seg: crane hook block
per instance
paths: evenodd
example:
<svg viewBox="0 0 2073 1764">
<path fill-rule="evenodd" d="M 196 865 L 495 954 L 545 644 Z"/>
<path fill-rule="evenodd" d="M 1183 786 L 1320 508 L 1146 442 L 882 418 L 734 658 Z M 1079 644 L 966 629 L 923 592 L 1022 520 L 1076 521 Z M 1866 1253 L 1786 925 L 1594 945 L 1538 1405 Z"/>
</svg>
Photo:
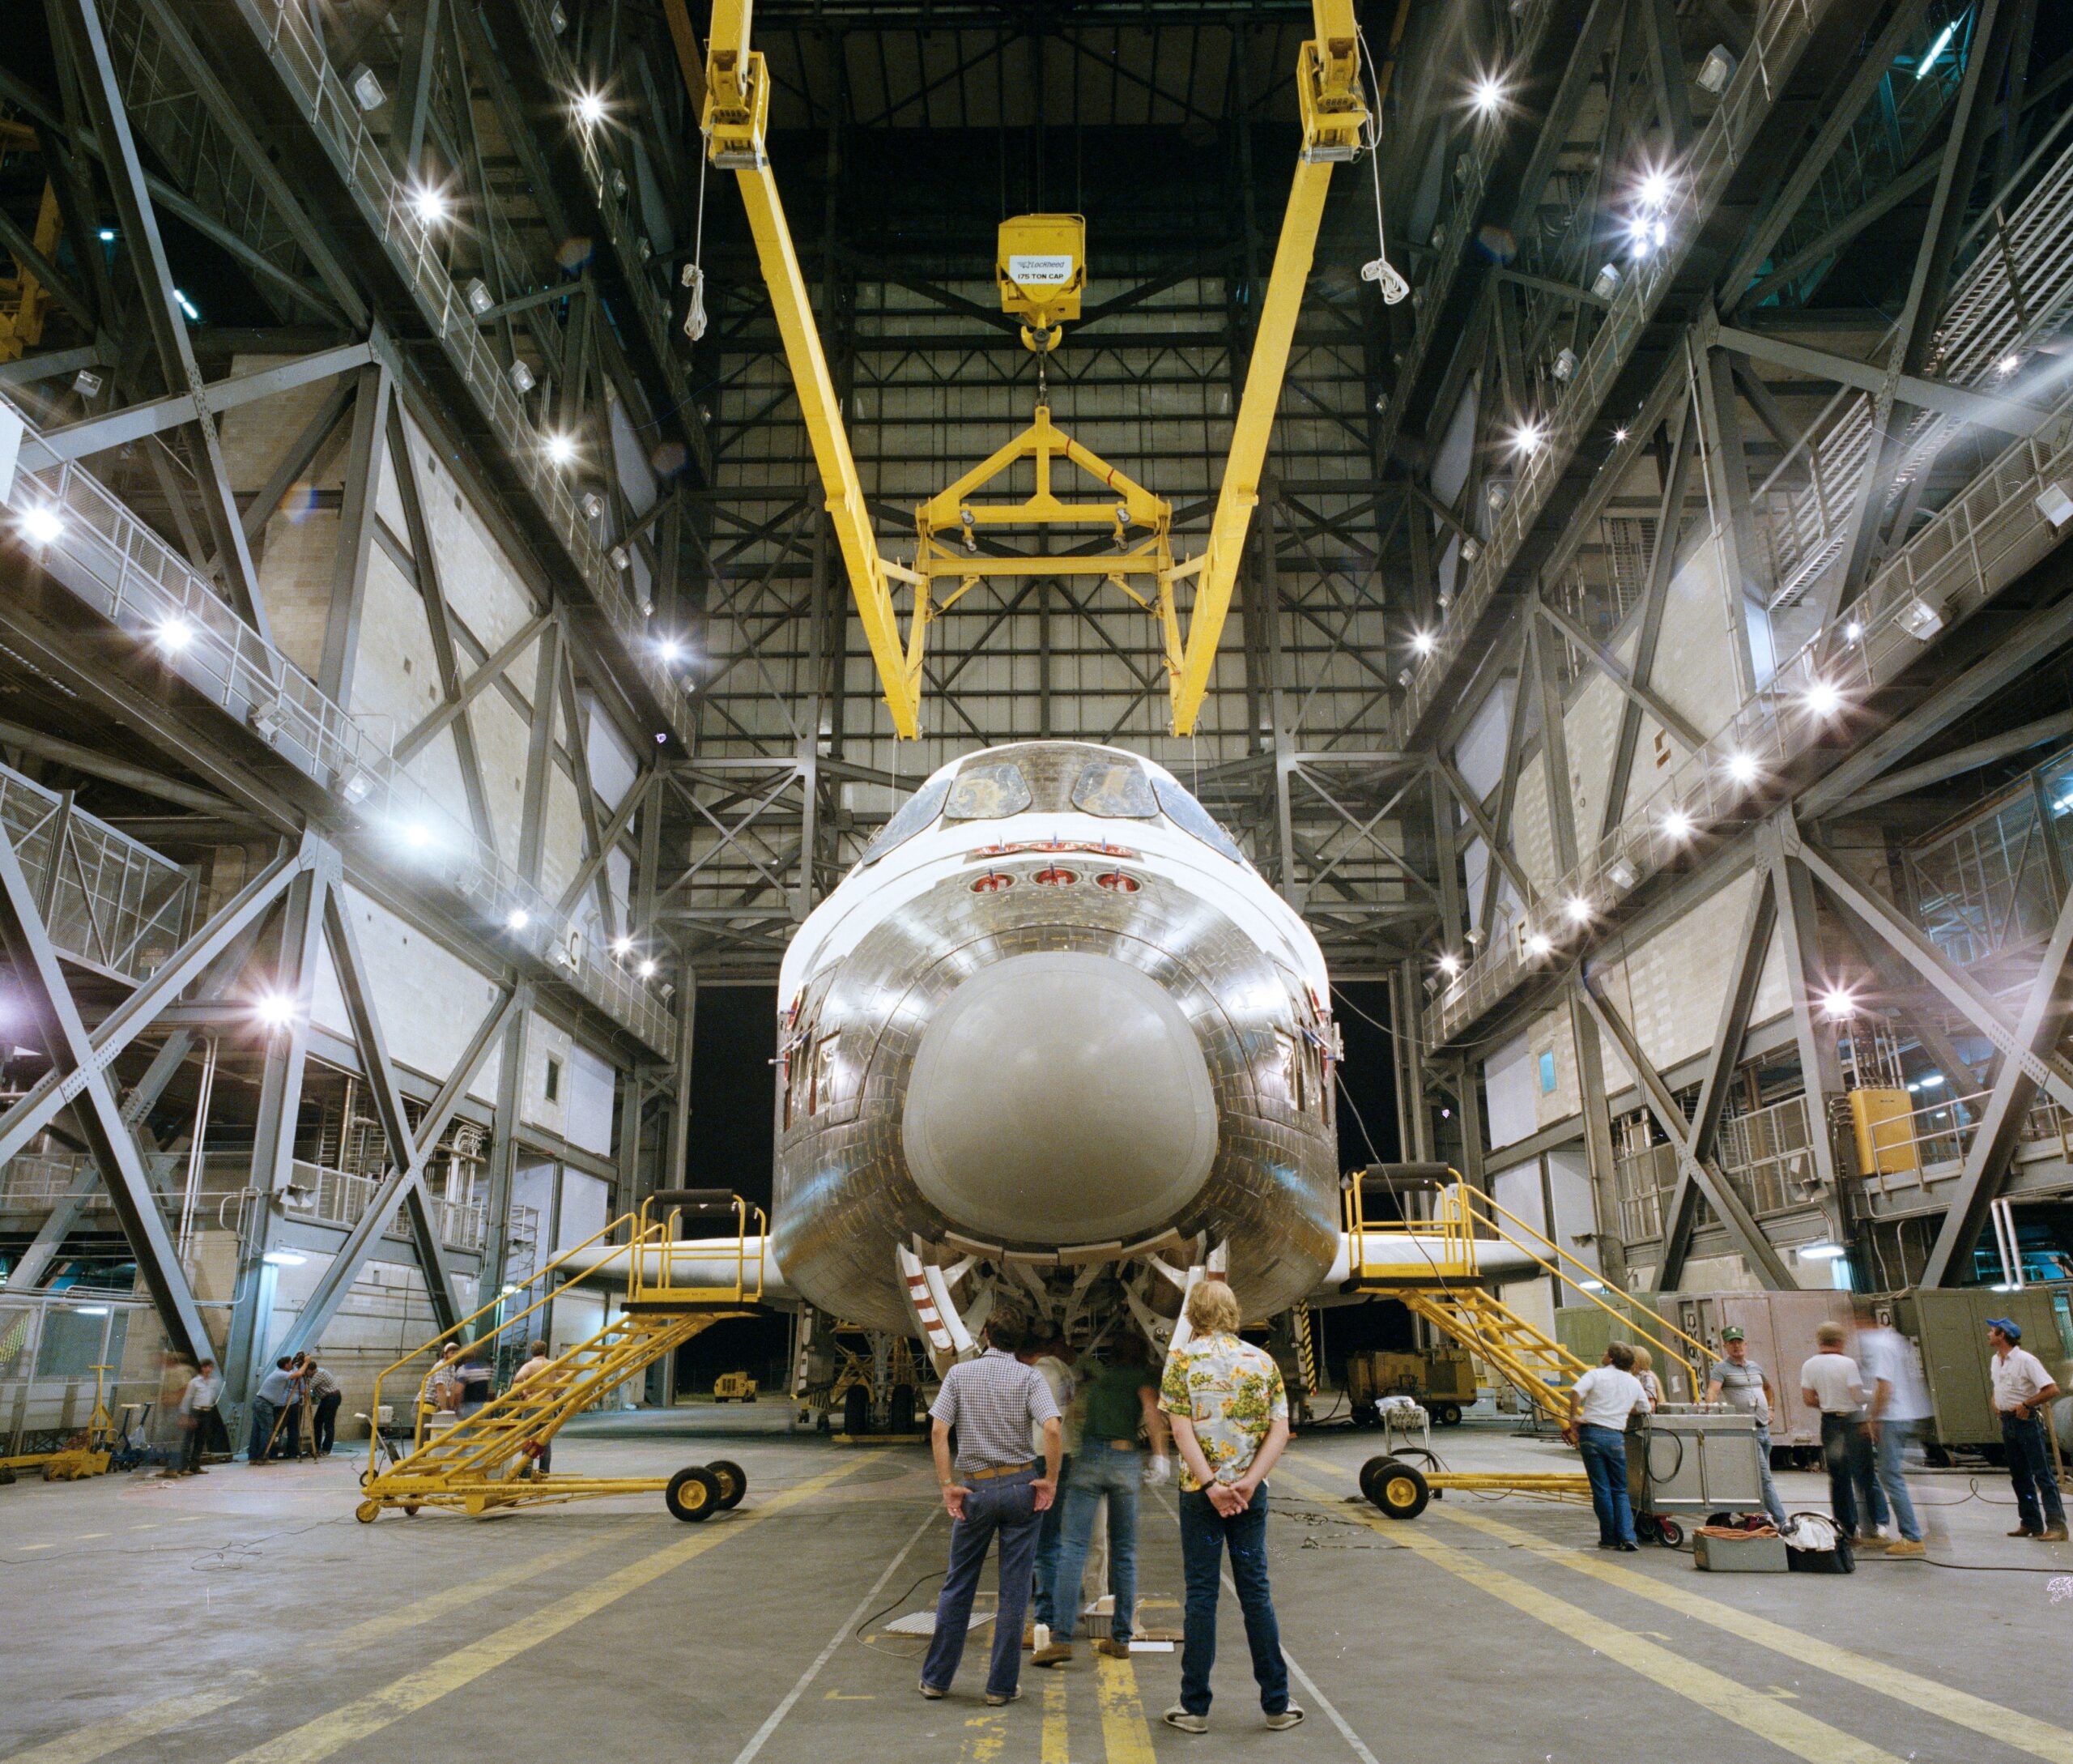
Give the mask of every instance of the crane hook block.
<svg viewBox="0 0 2073 1764">
<path fill-rule="evenodd" d="M 1085 217 L 1078 215 L 1041 214 L 1016 216 L 1000 223 L 998 238 L 997 275 L 1003 313 L 1023 318 L 1022 341 L 1034 352 L 1045 354 L 1056 347 L 1063 321 L 1078 319 L 1086 278 Z"/>
</svg>

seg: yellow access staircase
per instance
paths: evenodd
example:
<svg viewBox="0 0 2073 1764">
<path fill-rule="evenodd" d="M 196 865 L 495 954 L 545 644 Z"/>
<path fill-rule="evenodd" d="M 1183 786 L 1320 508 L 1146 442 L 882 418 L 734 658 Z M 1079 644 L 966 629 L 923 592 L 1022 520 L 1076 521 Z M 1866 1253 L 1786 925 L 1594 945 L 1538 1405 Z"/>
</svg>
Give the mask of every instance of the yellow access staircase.
<svg viewBox="0 0 2073 1764">
<path fill-rule="evenodd" d="M 379 1462 L 381 1438 L 373 1438 L 357 1517 L 368 1523 L 391 1506 L 411 1516 L 429 1505 L 479 1515 L 492 1509 L 664 1490 L 677 1517 L 698 1520 L 739 1502 L 746 1484 L 739 1468 L 725 1463 L 683 1470 L 672 1477 L 600 1477 L 541 1472 L 538 1459 L 564 1423 L 717 1322 L 752 1313 L 762 1294 L 763 1213 L 733 1195 L 713 1191 L 663 1191 L 546 1265 L 534 1278 L 542 1293 L 525 1311 L 498 1319 L 493 1335 L 513 1329 L 548 1303 L 555 1289 L 547 1277 L 593 1244 L 628 1227 L 628 1283 L 624 1308 L 598 1333 L 550 1361 L 545 1371 L 441 1430 L 429 1430 L 428 1369 L 419 1385 L 411 1450 L 385 1468 Z M 690 1284 L 676 1277 L 685 1250 L 676 1234 L 685 1215 L 730 1213 L 736 1226 L 731 1284 Z M 436 1352 L 506 1300 L 500 1298 L 386 1369 L 377 1379 L 373 1400 L 379 1412 L 382 1380 Z"/>
<path fill-rule="evenodd" d="M 1568 1391 L 1588 1368 L 1581 1360 L 1488 1291 L 1478 1246 L 1502 1242 L 1581 1299 L 1616 1319 L 1624 1336 L 1650 1351 L 1668 1387 L 1681 1370 L 1694 1400 L 1702 1390 L 1698 1368 L 1711 1357 L 1705 1346 L 1639 1301 L 1622 1296 L 1615 1304 L 1598 1296 L 1603 1284 L 1595 1271 L 1442 1165 L 1377 1165 L 1347 1178 L 1343 1191 L 1351 1289 L 1397 1299 L 1450 1340 L 1480 1357 L 1530 1402 L 1558 1423 L 1567 1421 Z M 1372 1192 L 1392 1194 L 1401 1204 L 1402 1216 L 1370 1219 L 1366 1204 Z M 1415 1238 L 1421 1251 L 1415 1260 L 1381 1256 L 1388 1246 Z M 1432 1216 L 1424 1220 L 1409 1216 L 1411 1196 L 1433 1196 Z"/>
</svg>

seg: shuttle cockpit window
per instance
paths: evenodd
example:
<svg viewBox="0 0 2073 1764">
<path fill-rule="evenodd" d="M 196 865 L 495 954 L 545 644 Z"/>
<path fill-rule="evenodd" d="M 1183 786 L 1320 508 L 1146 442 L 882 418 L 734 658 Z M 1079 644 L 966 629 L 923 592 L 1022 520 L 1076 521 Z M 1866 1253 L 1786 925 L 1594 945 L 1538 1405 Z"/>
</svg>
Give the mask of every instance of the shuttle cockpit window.
<svg viewBox="0 0 2073 1764">
<path fill-rule="evenodd" d="M 1074 808 L 1099 818 L 1156 819 L 1160 808 L 1148 778 L 1139 767 L 1126 761 L 1104 758 L 1088 761 L 1079 772 L 1071 795 Z"/>
<path fill-rule="evenodd" d="M 1176 825 L 1232 861 L 1245 863 L 1244 854 L 1230 836 L 1185 788 L 1169 778 L 1160 775 L 1153 780 L 1159 805 Z"/>
<path fill-rule="evenodd" d="M 906 801 L 870 843 L 860 862 L 866 865 L 875 863 L 934 823 L 943 809 L 952 782 L 947 778 L 939 778 L 930 782 Z"/>
<path fill-rule="evenodd" d="M 1004 819 L 1018 814 L 1031 807 L 1032 792 L 1020 768 L 1011 761 L 988 761 L 966 765 L 960 773 L 951 791 L 946 811 L 947 819 L 958 821 Z"/>
</svg>

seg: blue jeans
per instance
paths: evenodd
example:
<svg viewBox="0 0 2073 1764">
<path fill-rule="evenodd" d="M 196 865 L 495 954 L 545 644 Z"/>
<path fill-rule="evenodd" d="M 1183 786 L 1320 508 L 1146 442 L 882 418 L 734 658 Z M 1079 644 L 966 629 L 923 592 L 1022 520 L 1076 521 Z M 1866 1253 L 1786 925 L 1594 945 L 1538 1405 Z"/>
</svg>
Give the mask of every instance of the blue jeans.
<svg viewBox="0 0 2073 1764">
<path fill-rule="evenodd" d="M 1628 1483 L 1628 1462 L 1624 1434 L 1621 1430 L 1586 1422 L 1578 1428 L 1579 1448 L 1590 1482 L 1594 1509 L 1598 1519 L 1601 1545 L 1637 1542 Z"/>
<path fill-rule="evenodd" d="M 1054 1639 L 1070 1642 L 1079 1624 L 1080 1587 L 1097 1510 L 1105 1496 L 1108 1500 L 1109 1549 L 1109 1586 L 1115 1603 L 1111 1633 L 1114 1640 L 1126 1643 L 1131 1634 L 1135 1600 L 1135 1561 L 1141 1455 L 1134 1445 L 1119 1449 L 1104 1441 L 1090 1441 L 1075 1457 L 1072 1474 L 1058 1507 L 1062 1515 L 1055 1581 Z"/>
<path fill-rule="evenodd" d="M 251 1401 L 251 1430 L 248 1451 L 248 1462 L 256 1464 L 265 1461 L 280 1411 L 276 1404 L 262 1397 L 254 1396 Z"/>
<path fill-rule="evenodd" d="M 1062 1499 L 1058 1499 L 1038 1519 L 1034 1565 L 1034 1621 L 1054 1627 L 1057 1622 L 1055 1591 L 1058 1573 L 1063 1508 Z M 1062 1494 L 1074 1459 L 1068 1453 L 1061 1458 L 1058 1487 Z"/>
<path fill-rule="evenodd" d="M 1910 1420 L 1882 1421 L 1874 1448 L 1876 1481 L 1890 1502 L 1892 1515 L 1904 1540 L 1919 1542 L 1923 1536 L 1905 1477 L 1905 1454 L 1918 1423 Z"/>
<path fill-rule="evenodd" d="M 1007 1696 L 1015 1689 L 1019 1678 L 1022 1632 L 1029 1597 L 1038 1523 L 1032 1485 L 1042 1469 L 1040 1464 L 1009 1475 L 968 1483 L 964 1517 L 951 1527 L 949 1566 L 937 1606 L 934 1632 L 921 1672 L 921 1682 L 930 1688 L 947 1689 L 957 1669 L 966 1639 L 973 1598 L 987 1553 L 997 1533 L 999 1538 L 998 1597 L 986 1692 Z"/>
<path fill-rule="evenodd" d="M 1862 1531 L 1875 1531 L 1887 1523 L 1891 1516 L 1875 1472 L 1874 1449 L 1862 1415 L 1823 1414 L 1822 1445 L 1831 1486 L 1832 1513 L 1840 1530 L 1854 1538 Z"/>
<path fill-rule="evenodd" d="M 2054 1473 L 2042 1415 L 2034 1415 L 2026 1421 L 2004 1412 L 2001 1417 L 2003 1436 L 2011 1483 L 2018 1502 L 2020 1525 L 2033 1532 L 2066 1524 L 2063 1502 Z"/>
<path fill-rule="evenodd" d="M 1774 1480 L 1771 1464 L 1772 1442 L 1768 1425 L 1760 1423 L 1755 1430 L 1763 1506 L 1781 1533 L 1787 1525 L 1787 1517 Z"/>
<path fill-rule="evenodd" d="M 1231 1519 L 1219 1515 L 1205 1492 L 1185 1490 L 1180 1494 L 1179 1515 L 1185 1589 L 1181 1704 L 1189 1713 L 1206 1716 L 1211 1702 L 1210 1681 L 1215 1658 L 1221 1561 L 1228 1543 L 1232 1579 L 1237 1592 L 1263 1711 L 1278 1715 L 1288 1706 L 1288 1674 L 1281 1650 L 1266 1568 L 1267 1489 L 1262 1485 L 1245 1511 Z"/>
</svg>

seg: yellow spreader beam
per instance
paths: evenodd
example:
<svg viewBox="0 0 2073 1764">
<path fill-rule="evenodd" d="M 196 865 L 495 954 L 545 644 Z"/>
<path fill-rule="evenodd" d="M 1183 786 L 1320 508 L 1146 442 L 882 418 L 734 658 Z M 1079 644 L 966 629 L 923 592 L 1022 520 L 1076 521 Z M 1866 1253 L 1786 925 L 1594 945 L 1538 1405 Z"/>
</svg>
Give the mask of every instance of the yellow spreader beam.
<svg viewBox="0 0 2073 1764">
<path fill-rule="evenodd" d="M 930 617 L 948 603 L 932 600 L 930 577 L 957 573 L 966 586 L 989 574 L 1058 573 L 1066 560 L 973 559 L 961 569 L 930 552 L 930 512 L 956 494 L 955 485 L 921 513 L 924 554 L 916 571 L 880 555 L 764 144 L 770 89 L 763 58 L 748 43 L 753 0 L 715 0 L 704 78 L 703 121 L 711 164 L 735 172 L 858 611 L 898 734 L 919 736 L 922 655 Z M 1089 573 L 1109 576 L 1128 593 L 1130 573 L 1155 574 L 1176 735 L 1192 733 L 1210 682 L 1247 535 L 1334 166 L 1356 157 L 1369 117 L 1361 88 L 1360 45 L 1352 0 L 1313 0 L 1314 37 L 1302 45 L 1296 77 L 1304 141 L 1258 327 L 1224 481 L 1204 552 L 1177 567 L 1160 541 Z M 683 0 L 663 0 L 681 58 L 693 39 Z M 905 629 L 892 596 L 895 582 L 914 591 Z M 1010 446 L 1024 450 L 1049 424 L 1042 411 L 1038 425 Z M 1193 582 L 1193 599 L 1185 621 L 1179 606 L 1180 585 Z M 1024 223 L 1062 223 L 1079 217 L 1031 216 Z M 1055 341 L 1056 329 L 1046 326 L 1043 348 Z"/>
</svg>

